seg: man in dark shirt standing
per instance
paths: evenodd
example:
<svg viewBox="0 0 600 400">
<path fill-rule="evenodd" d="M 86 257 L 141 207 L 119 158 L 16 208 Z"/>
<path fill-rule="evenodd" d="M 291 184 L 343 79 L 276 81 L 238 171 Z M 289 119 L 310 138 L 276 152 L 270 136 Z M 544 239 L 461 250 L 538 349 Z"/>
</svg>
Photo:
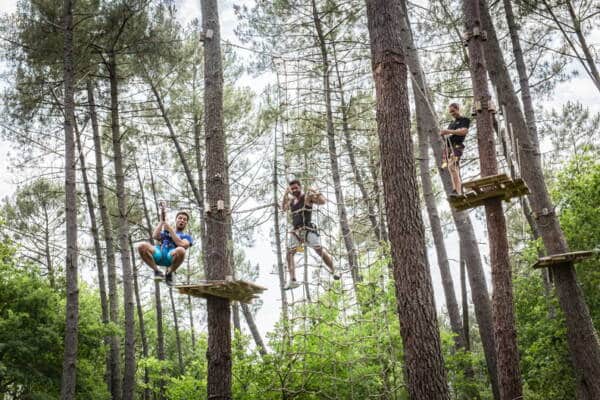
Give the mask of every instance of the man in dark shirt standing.
<svg viewBox="0 0 600 400">
<path fill-rule="evenodd" d="M 335 280 L 340 279 L 340 276 L 334 273 L 334 268 L 332 256 L 321 246 L 320 237 L 316 225 L 311 221 L 312 217 L 313 204 L 322 205 L 326 203 L 326 199 L 321 193 L 309 188 L 306 193 L 302 192 L 300 180 L 292 180 L 289 183 L 282 201 L 282 210 L 285 212 L 290 211 L 292 216 L 293 230 L 289 232 L 289 236 L 287 254 L 287 260 L 289 275 L 289 281 L 285 289 L 292 289 L 298 287 L 299 283 L 296 281 L 294 256 L 297 251 L 305 245 L 314 249 L 317 254 L 321 257 Z"/>
<path fill-rule="evenodd" d="M 470 119 L 461 115 L 458 103 L 451 103 L 448 110 L 450 115 L 455 119 L 449 124 L 448 128 L 440 131 L 443 140 L 447 141 L 446 152 L 445 156 L 447 160 L 448 168 L 452 180 L 453 190 L 452 195 L 462 195 L 462 184 L 460 174 L 460 159 L 465 147 L 463 143 L 468 132 L 470 124 Z"/>
</svg>

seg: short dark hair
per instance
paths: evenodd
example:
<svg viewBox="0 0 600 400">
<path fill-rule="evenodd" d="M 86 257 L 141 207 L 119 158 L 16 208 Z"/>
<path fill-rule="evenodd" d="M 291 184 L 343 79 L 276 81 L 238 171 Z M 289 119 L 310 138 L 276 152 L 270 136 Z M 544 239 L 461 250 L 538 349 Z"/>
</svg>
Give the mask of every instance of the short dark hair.
<svg viewBox="0 0 600 400">
<path fill-rule="evenodd" d="M 186 216 L 188 221 L 190 220 L 190 216 L 188 212 L 186 211 L 180 211 L 176 214 L 176 218 L 180 215 L 184 215 Z"/>
<path fill-rule="evenodd" d="M 451 108 L 455 108 L 459 110 L 460 108 L 459 104 L 457 103 L 453 103 L 449 104 L 450 109 Z"/>
<path fill-rule="evenodd" d="M 296 179 L 292 179 L 294 180 L 289 181 L 288 186 L 290 186 L 296 184 L 300 186 L 302 186 L 300 180 Z"/>
</svg>

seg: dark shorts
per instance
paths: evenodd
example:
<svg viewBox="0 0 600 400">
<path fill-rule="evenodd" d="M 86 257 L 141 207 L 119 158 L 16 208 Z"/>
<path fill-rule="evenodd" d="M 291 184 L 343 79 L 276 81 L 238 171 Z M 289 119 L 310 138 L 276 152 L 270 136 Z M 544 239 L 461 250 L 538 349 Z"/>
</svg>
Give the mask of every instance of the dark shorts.
<svg viewBox="0 0 600 400">
<path fill-rule="evenodd" d="M 459 161 L 463 154 L 463 153 L 465 146 L 462 144 L 452 144 L 448 149 L 448 158 L 453 157 L 457 159 L 457 161 Z"/>
</svg>

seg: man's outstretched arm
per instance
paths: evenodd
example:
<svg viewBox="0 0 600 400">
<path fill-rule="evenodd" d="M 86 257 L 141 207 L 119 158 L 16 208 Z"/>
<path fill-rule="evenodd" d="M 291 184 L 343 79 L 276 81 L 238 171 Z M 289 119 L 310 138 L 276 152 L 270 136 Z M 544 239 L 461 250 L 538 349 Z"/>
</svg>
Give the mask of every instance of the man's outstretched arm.
<svg viewBox="0 0 600 400">
<path fill-rule="evenodd" d="M 319 192 L 311 188 L 307 190 L 307 195 L 308 205 L 312 204 L 323 205 L 327 202 L 327 199 Z"/>
<path fill-rule="evenodd" d="M 281 206 L 282 211 L 286 212 L 289 210 L 290 202 L 289 196 L 290 191 L 289 187 L 288 187 L 285 192 L 282 199 Z"/>
</svg>

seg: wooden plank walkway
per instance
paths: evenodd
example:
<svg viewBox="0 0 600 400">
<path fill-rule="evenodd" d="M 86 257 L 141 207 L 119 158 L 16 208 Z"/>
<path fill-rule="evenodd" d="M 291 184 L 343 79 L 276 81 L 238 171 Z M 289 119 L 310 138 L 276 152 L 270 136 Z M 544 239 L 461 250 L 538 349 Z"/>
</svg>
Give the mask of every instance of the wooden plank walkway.
<svg viewBox="0 0 600 400">
<path fill-rule="evenodd" d="M 193 284 L 180 285 L 174 286 L 183 294 L 187 294 L 196 297 L 206 298 L 212 296 L 233 300 L 248 304 L 264 291 L 268 289 L 254 283 L 240 280 L 219 280 L 217 281 L 203 281 Z"/>
<path fill-rule="evenodd" d="M 462 185 L 465 191 L 462 195 L 448 197 L 448 200 L 452 207 L 459 211 L 477 207 L 485 204 L 486 200 L 493 198 L 501 198 L 506 201 L 510 201 L 511 198 L 526 195 L 530 193 L 528 188 L 525 183 L 521 178 L 511 179 L 505 174 L 501 174 L 485 177 L 467 182 Z"/>
<path fill-rule="evenodd" d="M 533 268 L 541 268 L 548 267 L 561 264 L 572 263 L 584 260 L 590 258 L 600 252 L 597 250 L 587 250 L 585 251 L 577 251 L 552 255 L 539 258 L 537 262 L 533 266 Z"/>
</svg>

